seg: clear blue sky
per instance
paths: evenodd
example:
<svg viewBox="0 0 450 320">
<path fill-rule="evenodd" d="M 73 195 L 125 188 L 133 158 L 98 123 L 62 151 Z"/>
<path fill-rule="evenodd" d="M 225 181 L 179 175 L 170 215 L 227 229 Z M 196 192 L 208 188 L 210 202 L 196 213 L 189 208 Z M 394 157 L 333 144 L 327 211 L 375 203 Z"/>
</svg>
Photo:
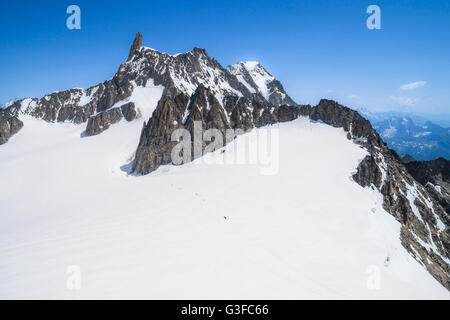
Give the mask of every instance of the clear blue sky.
<svg viewBox="0 0 450 320">
<path fill-rule="evenodd" d="M 28 96 L 40 97 L 47 93 L 74 87 L 87 87 L 109 79 L 126 59 L 130 45 L 136 32 L 143 31 L 144 45 L 169 53 L 185 52 L 196 46 L 203 47 L 224 66 L 243 60 L 258 60 L 283 83 L 287 91 L 297 102 L 315 104 L 322 97 L 332 98 L 352 107 L 360 106 L 373 110 L 406 110 L 422 113 L 450 113 L 450 0 L 418 0 L 360 1 L 356 0 L 238 1 L 150 1 L 48 1 L 35 1 L 2 1 L 0 12 L 0 36 L 2 43 L 0 51 L 0 102 Z M 66 9 L 71 3 L 81 7 L 81 30 L 67 30 L 66 25 Z M 381 30 L 370 30 L 366 28 L 367 8 L 371 3 L 381 7 Z M 401 85 L 425 80 L 426 85 L 410 90 L 400 90 Z"/>
</svg>

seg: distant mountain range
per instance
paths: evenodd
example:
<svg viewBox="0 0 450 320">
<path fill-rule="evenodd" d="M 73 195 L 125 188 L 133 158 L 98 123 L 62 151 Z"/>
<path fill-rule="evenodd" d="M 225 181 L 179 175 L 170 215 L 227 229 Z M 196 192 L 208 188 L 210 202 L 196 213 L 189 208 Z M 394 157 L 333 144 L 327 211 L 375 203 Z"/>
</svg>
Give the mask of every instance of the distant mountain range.
<svg viewBox="0 0 450 320">
<path fill-rule="evenodd" d="M 394 150 L 401 156 L 410 155 L 416 160 L 424 161 L 433 160 L 442 157 L 446 159 L 450 159 L 450 128 L 443 127 L 422 117 L 398 112 L 391 112 L 375 113 L 362 109 L 357 110 L 371 122 L 373 126 L 390 148 Z"/>
</svg>

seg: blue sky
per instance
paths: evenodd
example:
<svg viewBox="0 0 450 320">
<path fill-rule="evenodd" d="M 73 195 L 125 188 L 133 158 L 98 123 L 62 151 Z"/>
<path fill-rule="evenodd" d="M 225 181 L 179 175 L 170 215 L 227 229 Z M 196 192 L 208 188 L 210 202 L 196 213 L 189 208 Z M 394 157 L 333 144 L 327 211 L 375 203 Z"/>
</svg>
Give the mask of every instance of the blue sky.
<svg viewBox="0 0 450 320">
<path fill-rule="evenodd" d="M 196 46 L 204 48 L 224 66 L 243 60 L 258 60 L 276 77 L 282 82 L 286 90 L 297 102 L 316 104 L 320 98 L 331 98 L 352 107 L 362 107 L 376 111 L 392 110 L 434 114 L 450 114 L 450 0 L 411 0 L 369 1 L 347 0 L 331 1 L 309 0 L 285 1 L 159 1 L 42 1 L 2 1 L 0 12 L 0 37 L 2 41 L 0 53 L 0 102 L 28 96 L 40 97 L 49 92 L 77 87 L 88 87 L 110 78 L 126 58 L 135 33 L 142 30 L 144 45 L 169 53 L 185 52 Z M 81 30 L 68 30 L 66 26 L 67 6 L 75 4 L 81 8 Z M 376 3 L 381 9 L 381 30 L 370 30 L 366 27 L 367 7 Z M 417 82 L 410 90 L 400 90 L 401 86 Z"/>
</svg>

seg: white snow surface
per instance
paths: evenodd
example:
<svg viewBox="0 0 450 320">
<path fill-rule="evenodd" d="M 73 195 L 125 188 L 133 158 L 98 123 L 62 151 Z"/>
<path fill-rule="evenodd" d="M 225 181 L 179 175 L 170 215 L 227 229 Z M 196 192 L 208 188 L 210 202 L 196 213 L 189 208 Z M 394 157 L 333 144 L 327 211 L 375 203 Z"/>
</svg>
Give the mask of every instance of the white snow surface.
<svg viewBox="0 0 450 320">
<path fill-rule="evenodd" d="M 449 292 L 406 252 L 399 240 L 400 224 L 382 208 L 382 199 L 377 191 L 361 187 L 349 178 L 367 152 L 347 139 L 344 131 L 305 118 L 267 128 L 279 129 L 280 142 L 278 175 L 261 175 L 257 165 L 207 165 L 202 160 L 234 155 L 244 151 L 232 144 L 225 147 L 225 154 L 219 151 L 182 166 L 162 166 L 155 172 L 145 176 L 127 175 L 128 165 L 137 145 L 144 117 L 131 123 L 120 122 L 98 136 L 81 138 L 85 126 L 66 123 L 51 124 L 24 116 L 25 127 L 0 149 L 0 299 L 33 298 L 89 299 L 96 298 L 210 299 L 311 299 L 318 298 L 345 299 L 450 298 Z M 67 288 L 68 266 L 79 266 L 81 271 L 81 289 L 72 291 Z M 148 111 L 156 106 L 146 105 Z M 243 134 L 237 141 L 247 138 Z"/>
</svg>

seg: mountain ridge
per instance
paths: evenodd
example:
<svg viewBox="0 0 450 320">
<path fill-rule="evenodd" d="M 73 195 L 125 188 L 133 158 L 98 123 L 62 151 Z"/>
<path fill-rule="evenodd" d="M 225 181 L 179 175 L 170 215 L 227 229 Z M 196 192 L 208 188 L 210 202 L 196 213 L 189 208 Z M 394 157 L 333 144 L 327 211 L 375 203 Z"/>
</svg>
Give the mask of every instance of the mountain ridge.
<svg viewBox="0 0 450 320">
<path fill-rule="evenodd" d="M 54 92 L 41 98 L 27 98 L 18 100 L 0 112 L 0 120 L 5 128 L 8 126 L 6 118 L 12 116 L 19 120 L 19 114 L 23 113 L 50 122 L 62 122 L 69 121 L 78 124 L 87 122 L 91 116 L 95 116 L 111 108 L 117 103 L 129 98 L 137 87 L 144 87 L 150 83 L 155 86 L 162 85 L 164 89 L 163 95 L 174 97 L 180 93 L 192 95 L 200 84 L 210 88 L 218 98 L 221 105 L 225 96 L 244 97 L 264 103 L 274 102 L 277 106 L 286 102 L 294 103 L 277 80 L 270 75 L 267 84 L 272 91 L 265 97 L 254 88 L 253 93 L 230 72 L 207 54 L 206 50 L 196 47 L 192 50 L 182 54 L 172 55 L 142 46 L 142 34 L 138 32 L 131 46 L 127 61 L 119 66 L 117 73 L 111 79 L 85 89 L 75 88 L 63 91 Z M 4 143 L 16 132 L 6 130 L 1 131 L 0 143 Z M 120 118 L 124 118 L 124 115 L 118 115 L 115 119 Z M 139 115 L 139 110 L 134 110 L 134 114 Z"/>
</svg>

